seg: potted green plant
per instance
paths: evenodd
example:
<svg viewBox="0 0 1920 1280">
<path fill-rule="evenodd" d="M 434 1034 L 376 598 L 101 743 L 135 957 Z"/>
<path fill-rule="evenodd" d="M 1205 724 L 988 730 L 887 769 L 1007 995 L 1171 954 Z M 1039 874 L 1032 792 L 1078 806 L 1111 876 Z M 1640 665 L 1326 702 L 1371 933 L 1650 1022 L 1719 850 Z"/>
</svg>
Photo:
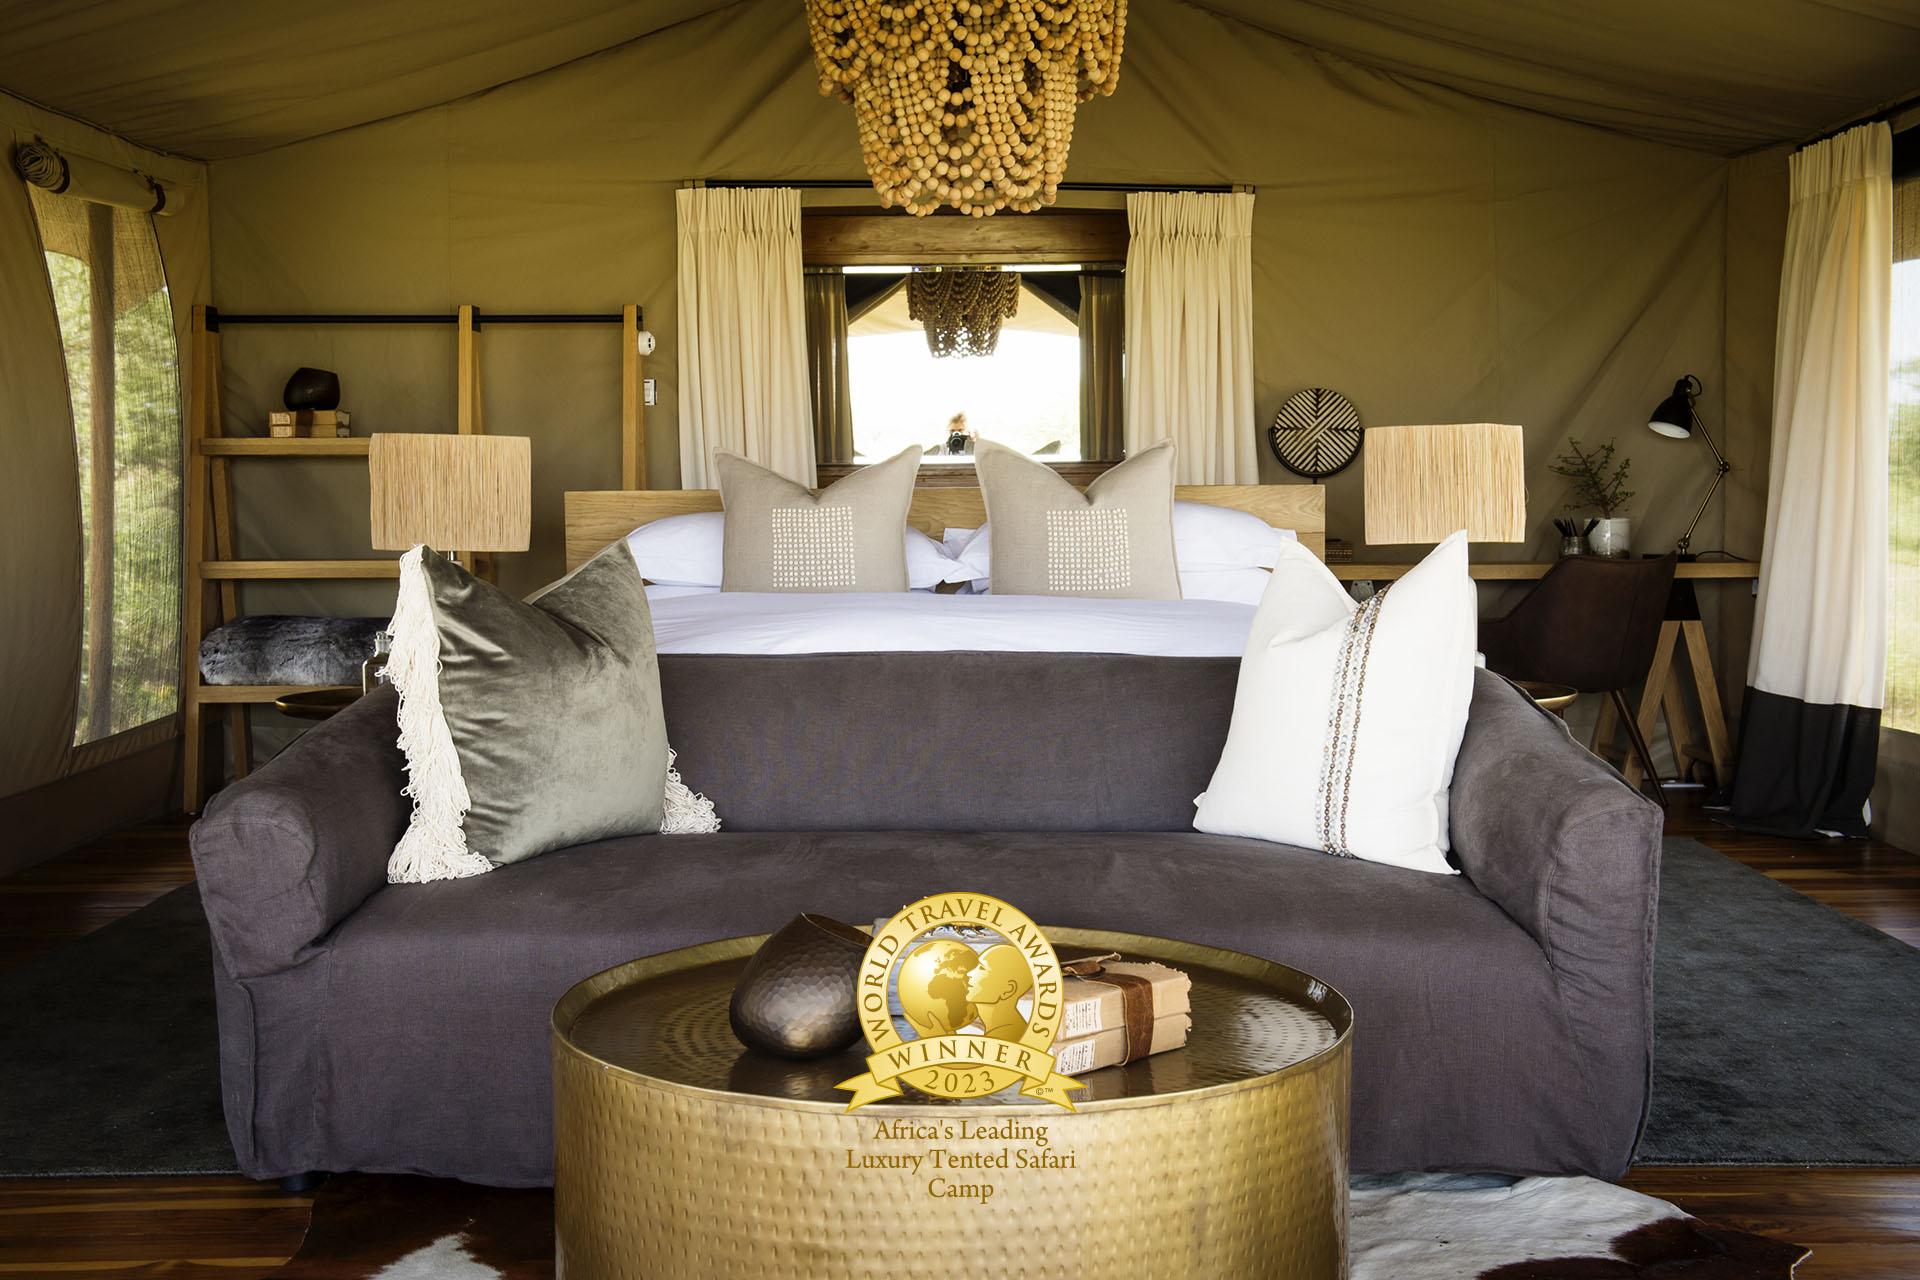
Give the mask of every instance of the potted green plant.
<svg viewBox="0 0 1920 1280">
<path fill-rule="evenodd" d="M 1630 468 L 1630 459 L 1622 458 L 1615 462 L 1616 445 L 1611 439 L 1589 451 L 1583 448 L 1577 438 L 1568 441 L 1568 451 L 1559 456 L 1551 466 L 1553 472 L 1571 481 L 1569 509 L 1597 512 L 1597 518 L 1587 535 L 1589 548 L 1596 554 L 1623 557 L 1629 554 L 1630 519 L 1624 512 L 1634 493 L 1625 487 Z"/>
</svg>

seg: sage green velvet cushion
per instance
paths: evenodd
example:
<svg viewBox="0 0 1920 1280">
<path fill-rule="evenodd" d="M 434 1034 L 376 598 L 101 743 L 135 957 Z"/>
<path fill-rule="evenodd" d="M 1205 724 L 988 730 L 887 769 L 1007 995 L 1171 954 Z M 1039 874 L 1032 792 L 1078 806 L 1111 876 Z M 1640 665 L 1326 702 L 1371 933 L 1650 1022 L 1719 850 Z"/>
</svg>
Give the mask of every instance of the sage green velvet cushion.
<svg viewBox="0 0 1920 1280">
<path fill-rule="evenodd" d="M 1103 473 L 1082 493 L 1047 466 L 1004 446 L 982 440 L 976 446 L 975 464 L 992 533 L 991 591 L 997 595 L 1057 595 L 1108 598 L 1181 598 L 1174 540 L 1174 452 L 1171 440 L 1150 446 Z"/>
<path fill-rule="evenodd" d="M 912 446 L 889 459 L 860 468 L 818 493 L 728 451 L 715 450 L 714 463 L 724 510 L 723 592 L 903 592 L 910 588 L 903 535 L 922 450 Z"/>
<path fill-rule="evenodd" d="M 561 847 L 661 829 L 669 759 L 651 620 L 641 576 L 621 541 L 527 601 L 518 600 L 424 546 L 403 555 L 388 674 L 400 692 L 400 740 L 408 761 L 414 815 L 389 864 L 389 880 L 416 881 L 471 875 Z"/>
</svg>

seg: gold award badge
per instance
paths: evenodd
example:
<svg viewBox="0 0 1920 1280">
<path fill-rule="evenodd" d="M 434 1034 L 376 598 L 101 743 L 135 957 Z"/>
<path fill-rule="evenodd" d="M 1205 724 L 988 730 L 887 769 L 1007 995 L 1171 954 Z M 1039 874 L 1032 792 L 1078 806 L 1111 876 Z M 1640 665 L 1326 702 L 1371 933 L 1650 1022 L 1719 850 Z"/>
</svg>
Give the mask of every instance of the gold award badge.
<svg viewBox="0 0 1920 1280">
<path fill-rule="evenodd" d="M 903 1084 L 929 1095 L 960 1099 L 986 1096 L 1022 1081 L 1020 1095 L 1074 1109 L 1066 1093 L 1084 1085 L 1056 1071 L 1051 1049 L 1063 1015 L 1061 970 L 1052 946 L 1031 919 L 1003 900 L 980 894 L 949 892 L 926 897 L 905 907 L 874 934 L 856 979 L 856 999 L 863 1032 L 871 1051 L 865 1072 L 835 1086 L 852 1093 L 847 1110 L 903 1094 Z M 894 990 L 914 1038 L 904 1037 L 891 1012 L 890 992 Z M 983 931 L 993 940 L 981 950 L 952 935 L 963 930 Z M 935 930 L 948 936 L 927 938 Z"/>
</svg>

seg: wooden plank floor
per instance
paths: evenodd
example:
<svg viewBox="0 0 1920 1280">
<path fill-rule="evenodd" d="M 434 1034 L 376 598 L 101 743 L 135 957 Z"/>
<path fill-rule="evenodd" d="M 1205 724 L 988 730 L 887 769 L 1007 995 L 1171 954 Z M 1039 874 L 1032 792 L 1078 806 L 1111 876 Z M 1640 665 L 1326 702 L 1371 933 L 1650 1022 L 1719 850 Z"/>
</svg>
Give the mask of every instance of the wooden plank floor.
<svg viewBox="0 0 1920 1280">
<path fill-rule="evenodd" d="M 283 1263 L 301 1244 L 311 1212 L 311 1197 L 282 1194 L 275 1185 L 238 1178 L 0 1179 L 0 1276 L 72 1277 L 76 1280 L 160 1276 L 206 1280 L 258 1276 Z"/>
<path fill-rule="evenodd" d="M 238 1178 L 0 1179 L 0 1276 L 68 1276 L 99 1280 L 121 1277 L 235 1277 L 261 1274 L 290 1256 L 302 1238 L 311 1200 Z M 1913 1280 L 1920 1275 L 1920 1169 L 1686 1168 L 1639 1167 L 1626 1185 L 1673 1201 L 1705 1219 L 1807 1244 L 1816 1254 L 1798 1273 L 1805 1280 Z M 0 968 L 92 930 L 192 879 L 184 819 L 137 827 L 0 881 Z M 1669 819 L 1670 834 L 1693 836 L 1793 888 L 1915 945 L 1920 945 L 1920 858 L 1874 843 L 1801 843 L 1748 836 L 1716 826 L 1682 792 Z"/>
</svg>

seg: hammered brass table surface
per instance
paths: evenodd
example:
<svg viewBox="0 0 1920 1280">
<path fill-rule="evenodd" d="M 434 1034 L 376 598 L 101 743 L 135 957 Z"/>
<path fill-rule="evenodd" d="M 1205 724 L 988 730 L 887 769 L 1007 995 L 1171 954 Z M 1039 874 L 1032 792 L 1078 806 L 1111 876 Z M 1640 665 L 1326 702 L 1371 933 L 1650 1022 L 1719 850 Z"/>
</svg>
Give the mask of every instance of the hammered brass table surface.
<svg viewBox="0 0 1920 1280">
<path fill-rule="evenodd" d="M 914 1094 L 847 1113 L 838 1083 L 864 1070 L 864 1049 L 800 1064 L 745 1050 L 726 1022 L 731 986 L 762 939 L 739 938 L 638 960 L 583 981 L 565 995 L 553 1013 L 557 1250 L 567 1277 L 752 1277 L 756 1280 L 944 1276 L 962 1267 L 1027 1278 L 1290 1277 L 1327 1280 L 1345 1275 L 1348 1093 L 1352 1013 L 1343 997 L 1305 973 L 1242 954 L 1130 934 L 1049 928 L 1062 958 L 1103 951 L 1170 964 L 1192 977 L 1192 1028 L 1186 1048 L 1082 1075 L 1073 1113 L 1007 1094 L 960 1102 Z"/>
</svg>

